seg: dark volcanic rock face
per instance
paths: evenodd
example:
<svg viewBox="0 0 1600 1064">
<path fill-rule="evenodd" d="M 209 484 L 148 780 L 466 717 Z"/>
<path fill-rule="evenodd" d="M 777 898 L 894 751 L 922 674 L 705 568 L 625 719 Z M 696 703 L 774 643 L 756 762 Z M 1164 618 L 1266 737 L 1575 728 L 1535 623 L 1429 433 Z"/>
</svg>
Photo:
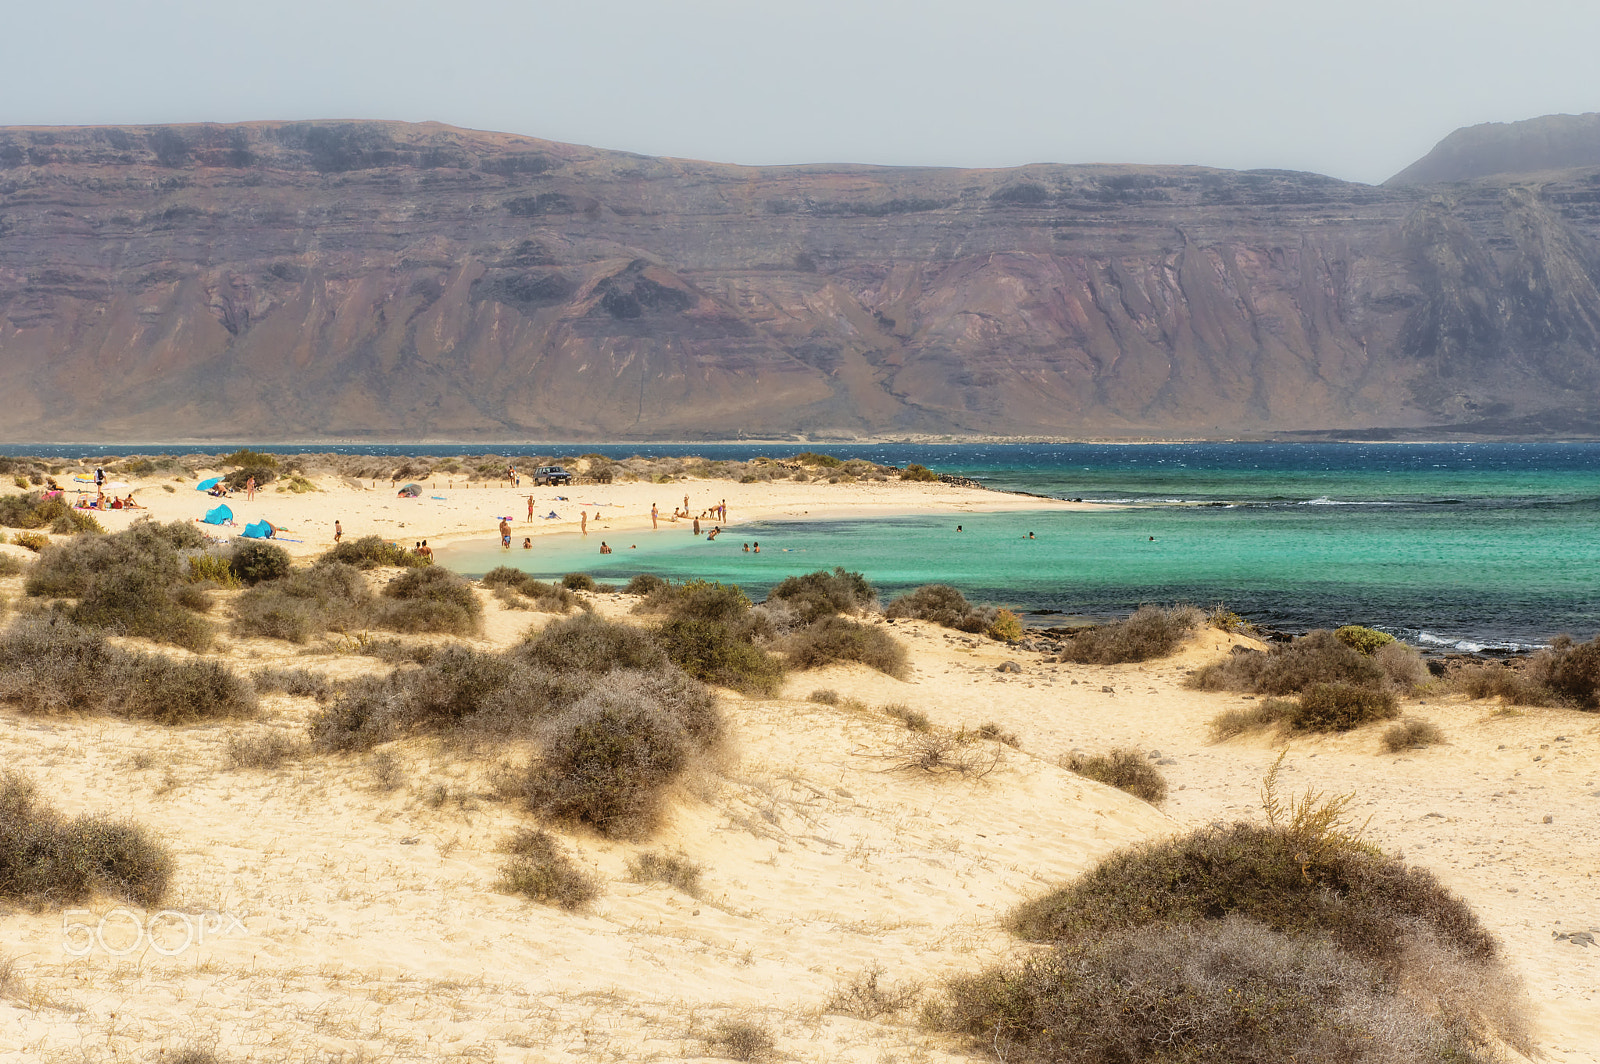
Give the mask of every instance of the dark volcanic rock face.
<svg viewBox="0 0 1600 1064">
<path fill-rule="evenodd" d="M 1577 115 L 1549 115 L 1512 123 L 1486 123 L 1455 130 L 1422 158 L 1384 183 L 1390 186 L 1415 185 L 1469 181 L 1492 176 L 1600 166 L 1600 112 Z"/>
<path fill-rule="evenodd" d="M 1308 174 L 1179 168 L 1042 166 L 984 171 L 856 167 L 747 168 L 644 157 L 434 125 L 332 122 L 160 128 L 0 129 L 0 437 L 14 440 L 705 437 L 877 433 L 1219 437 L 1323 431 L 1591 432 L 1600 364 L 1600 170 L 1448 189 L 1372 188 Z"/>
</svg>

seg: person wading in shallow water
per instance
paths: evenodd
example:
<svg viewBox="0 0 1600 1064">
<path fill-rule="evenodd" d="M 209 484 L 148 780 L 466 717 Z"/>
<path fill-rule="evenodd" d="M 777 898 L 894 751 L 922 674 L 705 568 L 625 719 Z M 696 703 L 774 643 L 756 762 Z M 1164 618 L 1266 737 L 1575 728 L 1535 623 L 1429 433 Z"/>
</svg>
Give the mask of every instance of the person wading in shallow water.
<svg viewBox="0 0 1600 1064">
<path fill-rule="evenodd" d="M 511 542 L 511 531 L 510 526 L 507 520 L 502 518 L 499 523 L 499 529 L 501 536 L 503 549 L 509 549 Z"/>
</svg>

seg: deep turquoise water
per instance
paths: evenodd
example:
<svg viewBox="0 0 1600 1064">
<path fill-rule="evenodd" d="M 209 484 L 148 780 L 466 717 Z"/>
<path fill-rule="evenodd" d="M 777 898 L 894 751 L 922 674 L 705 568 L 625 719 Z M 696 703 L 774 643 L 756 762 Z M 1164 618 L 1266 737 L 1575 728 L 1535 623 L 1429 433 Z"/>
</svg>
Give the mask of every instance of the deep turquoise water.
<svg viewBox="0 0 1600 1064">
<path fill-rule="evenodd" d="M 1144 602 L 1222 603 L 1254 620 L 1291 631 L 1345 623 L 1370 623 L 1426 644 L 1469 647 L 1535 645 L 1562 631 L 1588 639 L 1600 629 L 1600 444 L 1354 445 L 1196 445 L 1005 445 L 828 447 L 829 453 L 894 462 L 919 461 L 937 470 L 973 476 L 997 488 L 1114 504 L 1094 513 L 1001 513 L 953 518 L 906 518 L 887 521 L 807 521 L 734 525 L 712 544 L 679 530 L 627 535 L 611 557 L 597 556 L 598 536 L 543 539 L 532 552 L 458 548 L 441 556 L 452 567 L 475 574 L 505 562 L 546 577 L 579 570 L 619 581 L 644 570 L 672 578 L 696 576 L 739 583 L 757 598 L 784 576 L 837 565 L 864 572 L 886 596 L 929 581 L 953 584 L 977 600 L 1098 618 L 1125 612 Z M 745 456 L 755 450 L 698 446 L 683 450 L 718 457 Z M 742 543 L 761 541 L 761 555 L 744 554 Z"/>
<path fill-rule="evenodd" d="M 275 446 L 243 441 L 183 449 L 162 445 L 0 446 L 0 454 L 100 455 L 189 450 L 224 453 L 246 444 L 261 450 L 399 454 L 700 455 L 715 459 L 781 456 L 805 449 L 971 476 L 995 488 L 1118 504 L 1095 513 L 977 515 L 962 519 L 963 534 L 947 519 L 735 525 L 713 544 L 679 531 L 634 536 L 607 559 L 597 556 L 598 538 L 549 537 L 530 552 L 455 547 L 440 557 L 469 574 L 509 561 L 545 577 L 579 570 L 619 581 L 641 571 L 736 581 L 757 597 L 786 575 L 838 565 L 864 572 L 886 595 L 926 582 L 949 582 L 979 600 L 1095 618 L 1123 613 L 1144 602 L 1223 603 L 1257 621 L 1291 630 L 1351 622 L 1374 624 L 1428 645 L 1505 646 L 1541 643 L 1560 631 L 1588 638 L 1600 629 L 1600 443 L 1425 444 L 921 445 L 728 444 L 445 444 L 425 446 Z M 745 555 L 741 543 L 761 540 L 761 555 Z"/>
</svg>

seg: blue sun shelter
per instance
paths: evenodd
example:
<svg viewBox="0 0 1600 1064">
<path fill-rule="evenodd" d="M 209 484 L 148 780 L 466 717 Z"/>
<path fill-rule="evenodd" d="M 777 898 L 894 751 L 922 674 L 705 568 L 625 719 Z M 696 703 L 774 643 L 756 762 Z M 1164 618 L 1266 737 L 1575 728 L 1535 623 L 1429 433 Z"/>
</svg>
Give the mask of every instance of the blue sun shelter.
<svg viewBox="0 0 1600 1064">
<path fill-rule="evenodd" d="M 222 481 L 224 477 L 217 477 L 209 478 L 198 483 L 195 490 L 202 491 L 208 491 Z"/>
<path fill-rule="evenodd" d="M 262 539 L 273 538 L 276 532 L 275 527 L 269 522 L 265 520 L 260 520 L 246 525 L 241 534 L 243 538 Z"/>
<path fill-rule="evenodd" d="M 234 523 L 234 514 L 225 503 L 207 511 L 203 519 L 204 523 L 214 525 L 229 525 Z"/>
</svg>

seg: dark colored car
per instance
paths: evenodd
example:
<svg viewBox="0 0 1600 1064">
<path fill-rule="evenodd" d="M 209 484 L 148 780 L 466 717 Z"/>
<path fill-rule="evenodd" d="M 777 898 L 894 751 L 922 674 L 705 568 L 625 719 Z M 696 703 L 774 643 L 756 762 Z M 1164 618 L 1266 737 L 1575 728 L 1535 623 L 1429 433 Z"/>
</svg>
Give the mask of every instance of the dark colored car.
<svg viewBox="0 0 1600 1064">
<path fill-rule="evenodd" d="M 562 466 L 546 466 L 538 468 L 534 476 L 533 481 L 535 486 L 552 485 L 571 485 L 571 476 Z"/>
</svg>

